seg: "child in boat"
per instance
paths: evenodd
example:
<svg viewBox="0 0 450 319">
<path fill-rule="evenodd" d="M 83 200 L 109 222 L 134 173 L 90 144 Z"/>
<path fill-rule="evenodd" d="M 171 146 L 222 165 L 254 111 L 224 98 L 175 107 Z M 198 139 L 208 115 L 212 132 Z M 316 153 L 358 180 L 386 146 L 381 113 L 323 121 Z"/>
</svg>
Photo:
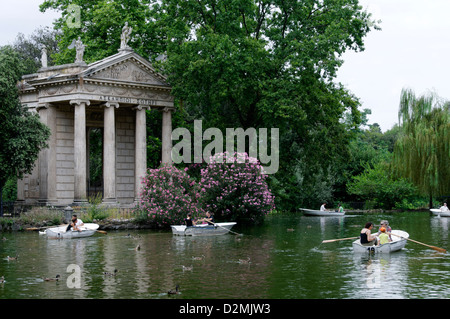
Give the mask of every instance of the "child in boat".
<svg viewBox="0 0 450 319">
<path fill-rule="evenodd" d="M 381 227 L 380 230 L 379 240 L 379 244 L 377 245 L 382 245 L 390 242 L 391 241 L 387 233 L 386 234 L 386 229 L 385 227 Z"/>
</svg>

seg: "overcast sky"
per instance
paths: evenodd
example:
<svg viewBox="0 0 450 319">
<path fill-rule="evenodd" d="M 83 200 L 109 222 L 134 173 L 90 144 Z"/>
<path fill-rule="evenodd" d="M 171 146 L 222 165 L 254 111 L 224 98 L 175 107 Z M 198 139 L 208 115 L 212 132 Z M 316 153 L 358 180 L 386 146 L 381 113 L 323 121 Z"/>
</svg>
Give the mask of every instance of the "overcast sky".
<svg viewBox="0 0 450 319">
<path fill-rule="evenodd" d="M 432 90 L 444 99 L 450 99 L 447 76 L 450 72 L 449 60 L 450 34 L 450 19 L 448 15 L 450 11 L 450 0 L 360 0 L 361 5 L 373 14 L 373 18 L 381 21 L 381 31 L 372 31 L 365 39 L 365 51 L 357 53 L 349 52 L 343 56 L 345 61 L 338 74 L 338 80 L 362 101 L 362 108 L 370 108 L 373 112 L 369 117 L 369 123 L 379 123 L 383 131 L 390 129 L 398 121 L 397 114 L 399 101 L 402 88 L 412 88 L 418 96 Z M 19 32 L 29 35 L 40 26 L 51 26 L 58 13 L 53 11 L 39 12 L 39 5 L 44 0 L 0 0 L 0 45 L 11 44 Z"/>
</svg>

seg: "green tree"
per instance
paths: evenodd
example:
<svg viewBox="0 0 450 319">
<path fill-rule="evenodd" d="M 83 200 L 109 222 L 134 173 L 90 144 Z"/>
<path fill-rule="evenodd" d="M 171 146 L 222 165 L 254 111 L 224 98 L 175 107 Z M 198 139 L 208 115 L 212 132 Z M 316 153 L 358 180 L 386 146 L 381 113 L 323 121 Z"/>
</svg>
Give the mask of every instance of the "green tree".
<svg viewBox="0 0 450 319">
<path fill-rule="evenodd" d="M 424 195 L 429 196 L 430 209 L 433 205 L 432 200 L 433 196 L 442 196 L 450 193 L 450 124 L 450 102 L 440 100 L 437 95 L 432 93 L 416 97 L 414 92 L 409 89 L 402 89 L 399 111 L 399 121 L 402 130 L 394 148 L 393 166 L 397 175 L 408 178 L 418 189 Z"/>
<path fill-rule="evenodd" d="M 49 67 L 53 64 L 53 55 L 59 52 L 57 39 L 61 34 L 57 31 L 53 30 L 48 27 L 39 27 L 31 35 L 27 36 L 21 33 L 18 34 L 13 45 L 14 50 L 19 54 L 23 67 L 23 74 L 31 74 L 36 72 L 41 66 L 41 58 L 42 54 L 41 51 L 44 46 L 47 50 L 48 60 Z"/>
<path fill-rule="evenodd" d="M 54 54 L 55 64 L 74 63 L 76 50 L 67 49 L 79 36 L 87 47 L 84 56 L 84 60 L 89 63 L 117 53 L 120 46 L 120 36 L 126 21 L 133 29 L 129 45 L 137 52 L 147 58 L 156 57 L 158 52 L 165 51 L 159 48 L 158 24 L 150 14 L 153 0 L 122 0 L 118 1 L 100 0 L 46 0 L 39 6 L 42 12 L 51 9 L 61 11 L 61 16 L 54 24 L 54 29 L 61 33 L 58 37 L 60 51 Z M 66 21 L 71 21 L 73 14 L 70 10 L 70 5 L 77 5 L 80 9 L 80 27 L 75 27 Z"/>
<path fill-rule="evenodd" d="M 0 123 L 3 123 L 0 127 L 0 192 L 8 180 L 15 177 L 22 178 L 24 174 L 31 173 L 35 162 L 41 149 L 47 146 L 46 142 L 50 135 L 50 131 L 47 126 L 41 123 L 38 116 L 30 113 L 21 105 L 18 96 L 17 84 L 22 74 L 24 67 L 18 53 L 8 46 L 0 48 Z"/>
<path fill-rule="evenodd" d="M 349 129 L 360 122 L 359 101 L 341 85 L 332 82 L 341 63 L 340 55 L 347 50 L 364 50 L 363 37 L 375 26 L 368 13 L 362 10 L 357 1 L 272 1 L 268 0 L 212 1 L 184 1 L 166 0 L 153 7 L 160 13 L 159 19 L 167 36 L 167 59 L 161 63 L 161 67 L 168 75 L 175 96 L 184 101 L 188 110 L 195 118 L 204 120 L 204 127 L 217 127 L 223 129 L 227 127 L 280 127 L 280 164 L 280 173 L 270 177 L 279 200 L 277 207 L 292 208 L 302 203 L 309 203 L 333 192 L 333 182 L 336 176 L 336 163 L 345 159 L 351 134 Z M 342 121 L 345 112 L 350 113 L 350 125 Z M 307 195 L 311 189 L 316 190 Z"/>
<path fill-rule="evenodd" d="M 348 190 L 350 194 L 354 194 L 360 199 L 371 202 L 375 207 L 387 209 L 392 209 L 396 204 L 401 202 L 405 199 L 410 200 L 416 195 L 417 189 L 406 178 L 393 178 L 389 172 L 389 162 L 379 162 L 372 167 L 368 165 L 362 174 L 353 177 L 352 180 L 348 185 Z"/>
</svg>

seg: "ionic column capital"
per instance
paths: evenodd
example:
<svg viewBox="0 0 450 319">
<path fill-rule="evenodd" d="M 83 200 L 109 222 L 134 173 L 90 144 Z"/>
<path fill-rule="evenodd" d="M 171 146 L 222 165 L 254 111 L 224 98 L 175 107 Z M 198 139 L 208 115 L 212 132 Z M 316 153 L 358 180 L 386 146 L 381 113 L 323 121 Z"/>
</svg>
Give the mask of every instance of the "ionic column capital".
<svg viewBox="0 0 450 319">
<path fill-rule="evenodd" d="M 38 111 L 42 109 L 48 109 L 51 105 L 52 104 L 47 102 L 45 103 L 39 103 L 36 108 L 37 112 Z"/>
<path fill-rule="evenodd" d="M 175 108 L 171 107 L 164 107 L 161 111 L 165 113 L 171 112 L 175 112 Z"/>
<path fill-rule="evenodd" d="M 151 109 L 150 106 L 146 105 L 138 105 L 132 108 L 134 110 L 140 110 L 138 111 L 144 110 Z"/>
<path fill-rule="evenodd" d="M 91 105 L 90 104 L 90 100 L 82 99 L 76 99 L 74 100 L 70 100 L 70 102 L 68 102 L 72 105 L 74 104 L 78 105 L 85 104 L 87 106 Z"/>
<path fill-rule="evenodd" d="M 119 103 L 117 102 L 107 102 L 103 105 L 107 108 L 111 107 L 115 108 L 119 108 Z"/>
</svg>

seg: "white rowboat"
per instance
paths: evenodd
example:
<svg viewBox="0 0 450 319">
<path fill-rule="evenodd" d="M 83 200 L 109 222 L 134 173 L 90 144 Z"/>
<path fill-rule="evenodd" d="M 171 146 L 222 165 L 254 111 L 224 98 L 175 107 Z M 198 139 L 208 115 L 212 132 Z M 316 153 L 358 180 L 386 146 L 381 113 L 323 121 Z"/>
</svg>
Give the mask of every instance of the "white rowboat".
<svg viewBox="0 0 450 319">
<path fill-rule="evenodd" d="M 85 223 L 83 226 L 79 227 L 82 231 L 75 231 L 71 229 L 68 231 L 66 231 L 67 227 L 67 225 L 61 226 L 56 227 L 45 230 L 45 235 L 50 238 L 78 238 L 89 237 L 95 234 L 99 226 L 98 224 L 90 223 Z"/>
<path fill-rule="evenodd" d="M 300 208 L 304 215 L 311 216 L 344 216 L 345 212 L 324 211 Z"/>
<path fill-rule="evenodd" d="M 450 217 L 450 211 L 441 211 L 441 209 L 430 209 L 430 210 L 433 214 L 433 215 L 437 216 L 446 217 Z"/>
<path fill-rule="evenodd" d="M 208 224 L 202 224 L 194 226 L 176 225 L 171 225 L 172 232 L 174 235 L 187 236 L 206 236 L 223 235 L 229 232 L 236 222 L 228 222 L 226 223 L 215 223 L 214 225 Z"/>
<path fill-rule="evenodd" d="M 364 246 L 360 244 L 360 239 L 355 240 L 352 244 L 355 253 L 364 253 L 368 252 L 379 253 L 389 253 L 393 252 L 398 251 L 404 248 L 407 242 L 407 238 L 409 238 L 409 234 L 407 232 L 399 230 L 392 230 L 392 234 L 399 235 L 397 236 L 392 236 L 392 241 L 388 243 L 378 246 Z"/>
</svg>

